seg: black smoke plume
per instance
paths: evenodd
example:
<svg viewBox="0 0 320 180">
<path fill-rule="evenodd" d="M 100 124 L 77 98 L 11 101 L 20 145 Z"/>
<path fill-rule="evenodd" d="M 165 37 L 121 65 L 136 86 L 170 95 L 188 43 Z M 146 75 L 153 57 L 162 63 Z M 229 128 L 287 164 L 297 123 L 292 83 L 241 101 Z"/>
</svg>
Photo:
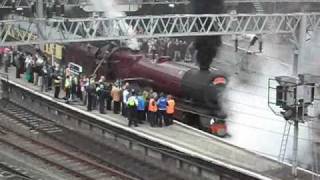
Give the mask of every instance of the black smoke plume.
<svg viewBox="0 0 320 180">
<path fill-rule="evenodd" d="M 195 47 L 197 50 L 197 61 L 201 70 L 207 70 L 209 69 L 213 59 L 217 54 L 218 48 L 221 44 L 221 37 L 219 36 L 201 36 L 196 38 L 195 43 Z M 192 0 L 193 12 L 196 14 L 218 14 L 223 13 L 224 9 L 224 0 Z M 205 26 L 209 26 L 211 22 L 207 21 L 205 25 Z M 198 23 L 200 27 L 200 21 L 196 23 Z"/>
</svg>

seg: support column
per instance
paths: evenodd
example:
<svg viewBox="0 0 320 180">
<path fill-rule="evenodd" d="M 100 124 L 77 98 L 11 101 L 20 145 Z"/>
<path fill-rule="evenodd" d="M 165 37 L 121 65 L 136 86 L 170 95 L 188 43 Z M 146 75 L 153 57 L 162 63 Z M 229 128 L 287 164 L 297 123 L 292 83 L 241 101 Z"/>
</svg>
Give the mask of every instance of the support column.
<svg viewBox="0 0 320 180">
<path fill-rule="evenodd" d="M 295 35 L 296 35 L 298 43 L 294 53 L 293 67 L 292 72 L 293 76 L 298 77 L 298 74 L 302 73 L 302 71 L 298 69 L 300 68 L 302 64 L 305 52 L 305 42 L 307 26 L 307 19 L 306 15 L 302 15 L 300 21 L 299 28 Z M 293 150 L 292 161 L 293 159 L 292 168 L 292 174 L 293 176 L 297 176 L 298 158 L 298 147 L 299 127 L 299 120 L 298 115 L 297 115 L 296 116 L 294 122 L 294 129 Z M 298 113 L 298 110 L 299 104 L 297 104 L 296 110 L 296 114 L 299 114 Z M 297 84 L 299 83 L 298 81 Z"/>
<path fill-rule="evenodd" d="M 44 11 L 44 1 L 42 0 L 37 0 L 37 4 L 35 5 L 37 5 L 36 9 L 37 11 L 36 16 L 37 14 L 37 18 L 45 18 Z M 39 35 L 41 39 L 45 39 L 44 35 L 43 31 L 44 33 L 44 25 L 46 24 L 41 23 L 37 23 L 37 27 L 38 37 Z M 45 44 L 41 43 L 40 42 L 39 47 L 43 52 L 44 48 L 44 45 Z"/>
<path fill-rule="evenodd" d="M 294 122 L 294 131 L 293 148 L 293 157 L 292 170 L 292 174 L 293 176 L 297 176 L 298 159 L 298 138 L 299 130 L 298 132 L 299 128 L 299 121 L 296 119 Z"/>
<path fill-rule="evenodd" d="M 43 7 L 44 9 L 44 4 L 43 0 L 37 0 L 37 17 L 40 18 L 44 18 L 44 10 Z"/>
<path fill-rule="evenodd" d="M 298 31 L 297 30 L 296 35 L 298 42 L 298 44 L 295 51 L 293 66 L 293 71 L 292 69 L 293 76 L 297 76 L 300 72 L 301 74 L 301 70 L 299 70 L 299 68 L 301 65 L 302 61 L 304 57 L 305 51 L 305 42 L 307 27 L 307 19 L 306 15 L 301 15 L 301 18 Z"/>
<path fill-rule="evenodd" d="M 298 70 L 299 56 L 299 50 L 296 48 L 294 51 L 293 67 L 292 74 L 293 76 L 297 76 L 298 74 Z"/>
</svg>

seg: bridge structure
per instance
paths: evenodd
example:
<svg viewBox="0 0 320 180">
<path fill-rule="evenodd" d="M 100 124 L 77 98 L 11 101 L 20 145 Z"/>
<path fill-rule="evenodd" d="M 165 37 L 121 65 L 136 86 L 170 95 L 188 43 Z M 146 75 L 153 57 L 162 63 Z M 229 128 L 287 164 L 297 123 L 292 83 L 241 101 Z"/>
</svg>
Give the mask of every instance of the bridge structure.
<svg viewBox="0 0 320 180">
<path fill-rule="evenodd" d="M 264 3 L 275 3 L 290 2 L 301 3 L 305 3 L 320 2 L 317 0 L 225 0 L 225 3 L 254 3 L 258 2 L 259 4 L 259 2 Z"/>
<path fill-rule="evenodd" d="M 167 4 L 186 4 L 186 5 L 190 3 L 190 0 L 129 0 L 123 0 L 119 2 L 116 4 L 137 5 L 135 4 L 142 5 L 148 5 Z M 33 4 L 37 1 L 35 0 L 1 0 L 0 3 L 0 8 L 12 8 L 14 3 L 14 8 L 30 8 L 32 4 Z M 225 0 L 225 3 L 229 4 L 230 3 L 262 3 L 267 2 L 271 3 L 290 2 L 303 3 L 320 2 L 317 0 Z M 54 3 L 63 4 L 66 6 L 81 6 L 90 5 L 91 3 L 87 0 L 46 0 L 45 3 L 53 4 Z"/>
<path fill-rule="evenodd" d="M 0 21 L 0 46 L 11 46 L 28 44 L 51 43 L 83 42 L 109 40 L 122 40 L 136 38 L 182 37 L 183 36 L 201 36 L 222 35 L 265 34 L 287 34 L 292 36 L 295 41 L 298 41 L 299 37 L 297 37 L 298 31 L 309 31 L 319 28 L 320 20 L 320 13 L 310 13 L 306 14 L 300 13 L 294 14 L 231 14 L 183 15 L 140 16 L 121 17 L 109 18 L 65 18 L 55 19 L 33 18 L 15 18 L 11 20 L 4 20 Z M 43 25 L 41 35 L 38 34 L 39 23 Z M 17 38 L 15 41 L 9 40 L 12 35 Z M 304 30 L 299 26 L 304 23 Z"/>
<path fill-rule="evenodd" d="M 123 0 L 116 3 L 119 5 L 148 5 L 167 4 L 188 4 L 191 2 L 188 0 Z M 31 5 L 36 3 L 38 1 L 34 0 L 1 0 L 0 3 L 0 8 L 13 8 L 11 7 L 20 8 L 31 8 Z M 68 6 L 84 6 L 89 5 L 91 4 L 89 0 L 45 0 L 44 3 L 50 4 L 54 4 L 54 3 L 63 5 Z"/>
</svg>

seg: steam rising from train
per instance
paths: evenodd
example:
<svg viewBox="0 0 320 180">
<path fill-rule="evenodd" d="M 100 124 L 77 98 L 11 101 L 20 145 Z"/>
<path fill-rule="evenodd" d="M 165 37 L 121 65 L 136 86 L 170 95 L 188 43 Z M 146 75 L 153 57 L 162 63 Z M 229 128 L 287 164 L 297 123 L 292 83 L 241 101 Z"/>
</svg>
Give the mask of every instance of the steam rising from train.
<svg viewBox="0 0 320 180">
<path fill-rule="evenodd" d="M 195 45 L 198 52 L 196 58 L 201 70 L 208 70 L 211 64 L 213 59 L 217 54 L 218 48 L 221 44 L 221 37 L 219 36 L 201 36 L 196 38 L 196 45 Z M 223 0 L 193 0 L 192 2 L 193 10 L 195 14 L 218 14 L 223 12 L 224 4 Z M 205 25 L 207 27 L 209 26 L 211 22 L 207 21 Z M 196 22 L 200 24 L 202 22 Z"/>
<path fill-rule="evenodd" d="M 115 0 L 91 0 L 92 3 L 95 10 L 98 11 L 103 11 L 106 17 L 122 17 L 126 16 L 126 14 L 117 8 Z M 114 25 L 113 29 L 116 29 L 117 32 L 112 32 L 115 33 L 117 34 L 115 35 L 119 35 L 125 33 L 126 33 L 130 36 L 134 35 L 135 31 L 134 33 L 133 28 L 124 21 L 121 21 L 117 24 L 121 25 L 119 26 Z M 138 39 L 133 38 L 128 40 L 127 41 L 126 43 L 128 47 L 134 50 L 139 50 L 139 44 L 137 40 Z"/>
</svg>

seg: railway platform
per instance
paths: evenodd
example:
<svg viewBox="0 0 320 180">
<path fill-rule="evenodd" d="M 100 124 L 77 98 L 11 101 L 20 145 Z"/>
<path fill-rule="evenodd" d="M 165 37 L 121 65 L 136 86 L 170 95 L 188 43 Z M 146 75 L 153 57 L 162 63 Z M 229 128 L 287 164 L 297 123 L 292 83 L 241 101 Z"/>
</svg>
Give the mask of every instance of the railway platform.
<svg viewBox="0 0 320 180">
<path fill-rule="evenodd" d="M 295 178 L 291 176 L 291 169 L 290 165 L 281 163 L 257 153 L 251 152 L 243 148 L 238 147 L 227 142 L 222 139 L 193 128 L 178 122 L 175 122 L 172 126 L 160 128 L 152 128 L 147 124 L 143 124 L 138 127 L 127 127 L 127 120 L 121 116 L 108 111 L 107 114 L 101 114 L 97 111 L 89 112 L 86 111 L 86 107 L 76 104 L 78 103 L 67 104 L 60 100 L 54 99 L 52 92 L 41 92 L 39 87 L 35 86 L 32 84 L 28 83 L 23 79 L 15 79 L 15 69 L 11 68 L 9 71 L 9 84 L 10 84 L 47 101 L 64 107 L 76 113 L 87 116 L 94 119 L 99 122 L 108 124 L 122 129 L 127 132 L 132 133 L 145 139 L 156 142 L 186 154 L 192 157 L 195 157 L 215 166 L 219 166 L 229 170 L 249 176 L 253 179 L 278 180 L 282 179 L 287 180 L 295 179 L 300 180 L 308 180 L 313 178 L 313 174 L 307 170 L 299 169 L 299 176 Z M 198 169 L 194 171 L 201 174 L 201 170 Z M 212 177 L 212 179 L 221 179 L 216 177 Z M 8 94 L 12 93 L 11 89 Z M 1 80 L 6 81 L 6 79 Z"/>
</svg>

